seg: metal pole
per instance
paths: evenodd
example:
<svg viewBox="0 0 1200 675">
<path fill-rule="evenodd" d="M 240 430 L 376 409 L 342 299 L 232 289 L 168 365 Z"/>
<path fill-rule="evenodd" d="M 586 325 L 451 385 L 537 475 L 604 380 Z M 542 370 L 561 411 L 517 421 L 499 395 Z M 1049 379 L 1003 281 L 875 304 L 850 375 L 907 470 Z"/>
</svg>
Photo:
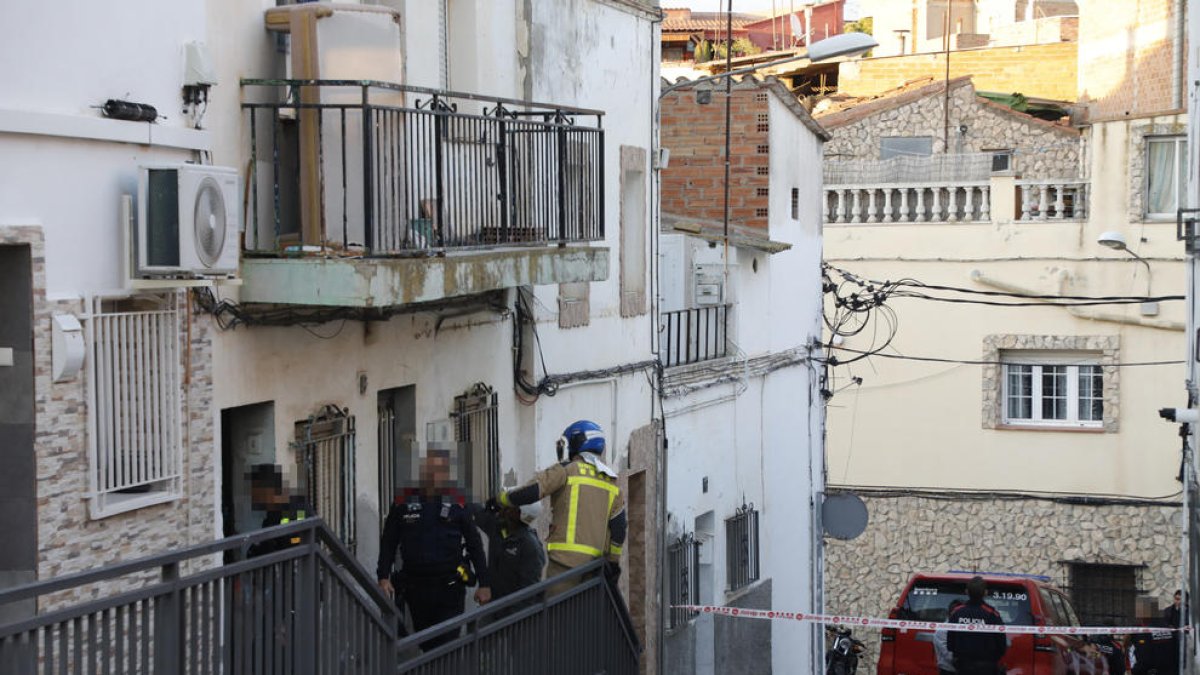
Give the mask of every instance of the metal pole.
<svg viewBox="0 0 1200 675">
<path fill-rule="evenodd" d="M 950 75 L 950 38 L 951 14 L 952 0 L 947 0 L 944 22 L 945 71 L 944 86 L 944 125 L 943 154 L 949 154 L 949 145 L 948 141 L 949 131 L 949 117 L 950 95 L 949 85 Z"/>
</svg>

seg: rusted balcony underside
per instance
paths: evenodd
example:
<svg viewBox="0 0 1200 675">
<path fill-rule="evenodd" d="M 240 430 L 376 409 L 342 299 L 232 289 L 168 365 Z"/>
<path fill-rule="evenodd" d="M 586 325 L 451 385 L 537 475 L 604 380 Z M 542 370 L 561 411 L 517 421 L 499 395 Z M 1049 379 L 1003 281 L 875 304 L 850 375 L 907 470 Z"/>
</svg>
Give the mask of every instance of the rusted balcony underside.
<svg viewBox="0 0 1200 675">
<path fill-rule="evenodd" d="M 608 278 L 609 252 L 607 248 L 576 246 L 495 250 L 425 258 L 248 258 L 243 260 L 241 302 L 336 307 L 389 307 L 473 295 L 517 286 L 602 281 Z"/>
</svg>

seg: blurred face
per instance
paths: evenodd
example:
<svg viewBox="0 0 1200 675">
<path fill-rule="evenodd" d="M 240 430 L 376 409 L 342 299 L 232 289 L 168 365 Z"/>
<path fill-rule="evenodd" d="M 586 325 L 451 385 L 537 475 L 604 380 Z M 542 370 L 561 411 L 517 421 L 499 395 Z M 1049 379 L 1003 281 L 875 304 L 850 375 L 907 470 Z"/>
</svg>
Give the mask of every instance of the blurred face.
<svg viewBox="0 0 1200 675">
<path fill-rule="evenodd" d="M 445 457 L 435 456 L 422 459 L 421 470 L 422 487 L 426 489 L 435 489 L 449 487 L 450 483 L 450 468 L 449 459 Z"/>
</svg>

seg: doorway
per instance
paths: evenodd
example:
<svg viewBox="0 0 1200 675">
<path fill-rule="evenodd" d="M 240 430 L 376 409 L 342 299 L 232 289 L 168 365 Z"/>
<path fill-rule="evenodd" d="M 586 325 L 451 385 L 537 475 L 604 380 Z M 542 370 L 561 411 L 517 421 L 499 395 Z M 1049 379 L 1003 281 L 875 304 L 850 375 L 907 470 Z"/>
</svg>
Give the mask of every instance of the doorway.
<svg viewBox="0 0 1200 675">
<path fill-rule="evenodd" d="M 31 247 L 23 246 L 0 246 L 0 439 L 0 467 L 0 532 L 5 533 L 4 546 L 0 548 L 0 590 L 36 580 L 37 552 L 37 529 L 36 488 L 33 326 L 33 287 Z M 32 601 L 0 606 L 0 623 L 31 616 L 35 609 Z"/>
<path fill-rule="evenodd" d="M 415 486 L 413 462 L 416 456 L 416 387 L 411 385 L 378 391 L 377 399 L 379 427 L 378 432 L 378 499 L 380 532 L 390 508 L 401 496 L 402 489 Z"/>
<path fill-rule="evenodd" d="M 253 465 L 265 463 L 276 463 L 274 413 L 274 402 L 266 402 L 221 410 L 222 440 L 222 502 L 223 530 L 226 537 L 259 529 L 263 515 L 254 511 L 251 501 L 249 483 L 245 476 Z"/>
</svg>

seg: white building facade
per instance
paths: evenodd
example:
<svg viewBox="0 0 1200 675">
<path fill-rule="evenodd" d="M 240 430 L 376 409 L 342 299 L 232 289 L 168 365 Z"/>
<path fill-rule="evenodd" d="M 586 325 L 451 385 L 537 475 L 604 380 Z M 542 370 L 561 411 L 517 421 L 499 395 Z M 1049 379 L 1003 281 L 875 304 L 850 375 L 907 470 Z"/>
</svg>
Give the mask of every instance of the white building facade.
<svg viewBox="0 0 1200 675">
<path fill-rule="evenodd" d="M 555 460 L 554 441 L 576 419 L 596 420 L 608 432 L 608 461 L 621 470 L 631 517 L 625 577 L 648 663 L 654 663 L 657 465 L 650 263 L 652 104 L 659 84 L 655 5 L 634 0 L 393 2 L 376 5 L 296 5 L 211 0 L 205 3 L 134 3 L 106 11 L 84 4 L 21 7 L 1 31 L 5 63 L 19 64 L 0 79 L 0 252 L 6 264 L 0 291 L 6 317 L 0 373 L 13 471 L 6 492 L 14 542 L 0 566 L 4 585 L 52 577 L 257 527 L 243 474 L 252 463 L 275 462 L 370 569 L 375 565 L 381 519 L 420 451 L 444 442 L 458 450 L 463 485 L 475 500 L 524 481 Z M 185 163 L 236 169 L 236 196 L 223 204 L 243 252 L 240 270 L 217 281 L 151 280 L 129 268 L 129 237 L 148 198 L 140 166 Z M 151 122 L 104 118 L 96 108 L 111 98 L 155 106 L 160 117 Z M 240 83 L 243 78 L 382 80 L 365 94 L 358 88 Z M 204 88 L 183 90 L 197 68 Z M 207 99 L 188 106 L 185 93 Z"/>
<path fill-rule="evenodd" d="M 821 181 L 817 171 L 826 134 L 778 81 L 746 80 L 733 86 L 735 145 L 754 144 L 738 158 L 730 185 L 730 204 L 735 204 L 727 241 L 723 223 L 704 214 L 723 205 L 720 152 L 706 153 L 722 132 L 723 84 L 684 87 L 664 96 L 662 146 L 671 152 L 670 165 L 662 171 L 663 219 L 659 258 L 660 352 L 665 368 L 663 385 L 667 467 L 667 602 L 812 612 L 821 606 L 820 531 L 812 516 L 823 486 L 823 406 L 819 405 L 820 335 Z M 823 649 L 815 627 L 795 622 L 746 620 L 673 610 L 667 614 L 666 672 L 820 672 Z M 758 157 L 757 165 L 744 171 L 749 156 Z M 711 91 L 711 104 L 696 103 Z"/>
</svg>

